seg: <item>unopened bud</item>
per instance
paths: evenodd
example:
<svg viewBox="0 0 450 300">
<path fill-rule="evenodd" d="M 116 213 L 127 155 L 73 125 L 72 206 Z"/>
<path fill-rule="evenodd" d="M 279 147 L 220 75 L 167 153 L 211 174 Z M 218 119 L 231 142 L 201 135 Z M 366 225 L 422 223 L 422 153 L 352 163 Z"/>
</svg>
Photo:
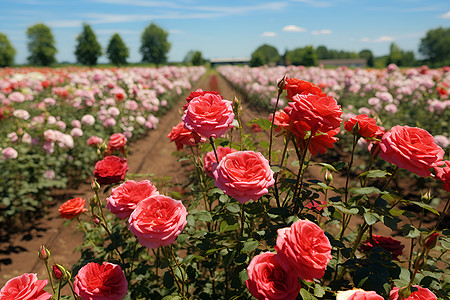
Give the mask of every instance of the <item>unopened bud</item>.
<svg viewBox="0 0 450 300">
<path fill-rule="evenodd" d="M 98 216 L 97 215 L 93 215 L 92 218 L 92 222 L 96 225 L 100 225 L 100 221 L 101 222 Z"/>
<path fill-rule="evenodd" d="M 92 200 L 90 202 L 90 206 L 92 207 L 96 207 L 99 201 L 99 200 L 97 195 L 94 195 Z"/>
<path fill-rule="evenodd" d="M 50 255 L 50 251 L 43 245 L 41 245 L 39 251 L 38 255 L 41 260 L 46 261 L 49 259 Z"/>
<path fill-rule="evenodd" d="M 100 185 L 94 178 L 93 181 L 91 183 L 91 189 L 94 191 L 98 191 L 100 189 Z"/>
<path fill-rule="evenodd" d="M 436 232 L 434 233 L 433 233 L 426 239 L 425 244 L 425 248 L 428 250 L 430 250 L 436 246 L 438 239 L 440 235 L 440 234 Z"/>
<path fill-rule="evenodd" d="M 328 170 L 326 170 L 325 173 L 324 177 L 327 184 L 331 183 L 333 181 L 333 177 L 331 172 Z"/>
<path fill-rule="evenodd" d="M 65 274 L 65 271 L 63 267 L 59 265 L 55 264 L 52 267 L 52 274 L 54 279 L 59 280 L 63 278 Z"/>
<path fill-rule="evenodd" d="M 285 84 L 286 75 L 284 75 L 277 83 L 279 93 L 280 95 L 285 88 L 285 86 L 286 82 Z"/>
<path fill-rule="evenodd" d="M 405 286 L 405 287 L 400 288 L 398 292 L 398 296 L 399 296 L 398 298 L 399 300 L 404 299 L 408 299 L 411 294 L 412 293 L 410 288 L 409 286 Z"/>
<path fill-rule="evenodd" d="M 414 269 L 418 270 L 422 269 L 425 265 L 425 258 L 422 252 L 415 260 L 414 263 Z"/>
<path fill-rule="evenodd" d="M 422 201 L 426 203 L 429 203 L 433 198 L 433 194 L 432 196 L 431 190 L 428 190 L 426 193 L 421 196 Z"/>
</svg>

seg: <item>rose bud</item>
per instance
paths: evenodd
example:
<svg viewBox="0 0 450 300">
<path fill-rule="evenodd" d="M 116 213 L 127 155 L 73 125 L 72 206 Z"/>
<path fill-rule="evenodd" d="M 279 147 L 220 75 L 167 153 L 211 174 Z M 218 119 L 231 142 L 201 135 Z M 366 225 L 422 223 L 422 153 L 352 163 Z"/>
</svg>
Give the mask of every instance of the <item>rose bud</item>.
<svg viewBox="0 0 450 300">
<path fill-rule="evenodd" d="M 54 278 L 54 279 L 58 280 L 63 278 L 66 272 L 63 267 L 59 266 L 61 265 L 54 264 L 52 267 L 52 274 Z"/>
<path fill-rule="evenodd" d="M 50 255 L 50 251 L 43 245 L 41 245 L 39 251 L 38 255 L 41 260 L 46 261 L 49 259 Z"/>
<path fill-rule="evenodd" d="M 93 180 L 91 183 L 91 188 L 94 192 L 99 190 L 100 188 L 100 186 L 98 182 L 94 179 Z"/>
<path fill-rule="evenodd" d="M 425 248 L 428 250 L 430 250 L 436 246 L 438 238 L 439 238 L 440 234 L 436 232 L 435 232 L 428 237 L 425 242 Z"/>
</svg>

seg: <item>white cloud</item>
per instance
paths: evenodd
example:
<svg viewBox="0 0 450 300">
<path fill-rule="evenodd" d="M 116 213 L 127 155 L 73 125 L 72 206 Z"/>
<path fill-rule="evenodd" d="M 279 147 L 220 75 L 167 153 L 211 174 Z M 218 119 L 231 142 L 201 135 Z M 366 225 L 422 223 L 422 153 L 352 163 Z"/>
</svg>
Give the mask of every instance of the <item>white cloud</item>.
<svg viewBox="0 0 450 300">
<path fill-rule="evenodd" d="M 288 25 L 283 27 L 282 31 L 289 32 L 305 32 L 308 31 L 304 28 L 299 27 L 295 25 Z"/>
<path fill-rule="evenodd" d="M 332 31 L 327 29 L 323 29 L 321 30 L 317 30 L 310 32 L 314 35 L 329 34 L 333 33 L 332 32 Z"/>
<path fill-rule="evenodd" d="M 263 37 L 274 37 L 278 35 L 274 32 L 265 32 L 260 35 Z"/>
<path fill-rule="evenodd" d="M 83 22 L 84 21 L 78 20 L 57 20 L 53 21 L 50 21 L 46 22 L 46 26 L 47 25 L 50 27 L 60 28 L 77 27 L 81 27 Z"/>
<path fill-rule="evenodd" d="M 439 16 L 441 18 L 445 19 L 449 19 L 450 17 L 450 11 L 446 12 L 446 13 Z"/>
<path fill-rule="evenodd" d="M 370 39 L 366 37 L 365 37 L 360 40 L 363 42 L 370 42 Z"/>
<path fill-rule="evenodd" d="M 380 38 L 374 40 L 374 42 L 378 43 L 383 42 L 391 42 L 395 40 L 395 38 L 390 36 L 383 36 L 379 37 Z"/>
<path fill-rule="evenodd" d="M 333 6 L 332 2 L 323 1 L 311 0 L 294 0 L 294 2 L 298 2 L 305 3 L 311 6 L 316 7 L 329 7 Z"/>
</svg>

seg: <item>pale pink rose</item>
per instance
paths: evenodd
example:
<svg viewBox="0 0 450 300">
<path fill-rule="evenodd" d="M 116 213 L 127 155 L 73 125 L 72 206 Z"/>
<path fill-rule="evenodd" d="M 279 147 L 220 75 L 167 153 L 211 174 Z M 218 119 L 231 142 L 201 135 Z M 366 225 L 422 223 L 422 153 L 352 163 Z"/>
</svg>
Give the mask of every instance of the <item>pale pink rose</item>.
<svg viewBox="0 0 450 300">
<path fill-rule="evenodd" d="M 0 300 L 48 300 L 52 298 L 51 294 L 43 290 L 47 284 L 49 280 L 38 280 L 37 275 L 38 274 L 26 273 L 17 277 L 16 277 L 9 280 L 0 291 Z"/>
<path fill-rule="evenodd" d="M 108 262 L 104 262 L 100 265 L 94 262 L 91 262 L 80 269 L 75 277 L 74 288 L 75 293 L 83 299 L 90 300 L 122 300 L 127 293 L 128 283 L 124 274 L 120 266 Z"/>
<path fill-rule="evenodd" d="M 185 127 L 189 130 L 193 131 L 208 138 L 213 137 L 217 138 L 222 136 L 232 127 L 232 123 L 234 119 L 234 115 L 231 101 L 223 100 L 221 95 L 212 94 L 206 94 L 195 98 L 191 100 L 182 118 L 185 123 Z"/>
<path fill-rule="evenodd" d="M 236 199 L 241 203 L 245 203 L 251 199 L 255 201 L 259 199 L 263 195 L 268 193 L 268 188 L 274 185 L 273 171 L 271 170 L 268 162 L 261 153 L 250 151 L 238 151 L 225 155 L 218 165 L 213 167 L 213 174 L 216 186 L 224 191 L 224 193 Z"/>
<path fill-rule="evenodd" d="M 81 128 L 82 126 L 81 127 L 81 122 L 78 120 L 72 120 L 71 122 L 71 126 L 75 128 Z"/>
<path fill-rule="evenodd" d="M 58 146 L 64 149 L 70 148 L 71 150 L 74 146 L 74 142 L 72 136 L 67 134 L 62 134 L 59 140 L 58 141 Z"/>
<path fill-rule="evenodd" d="M 50 180 L 53 180 L 56 176 L 55 172 L 52 170 L 48 170 L 44 172 L 43 177 Z"/>
<path fill-rule="evenodd" d="M 183 230 L 187 223 L 186 217 L 188 213 L 182 202 L 162 195 L 155 195 L 142 200 L 138 203 L 136 208 L 131 214 L 128 221 L 129 225 L 129 230 L 135 234 L 141 244 L 150 249 L 154 249 L 160 246 L 167 246 L 173 243 L 177 237 Z"/>
<path fill-rule="evenodd" d="M 113 106 L 114 107 L 109 107 L 107 111 L 108 111 L 108 112 L 112 117 L 116 117 L 120 115 L 120 111 L 117 107 Z"/>
<path fill-rule="evenodd" d="M 433 136 L 425 130 L 420 128 L 397 125 L 383 135 L 379 144 L 381 150 L 379 156 L 386 161 L 398 166 L 398 167 L 406 169 L 422 177 L 426 177 L 431 175 L 430 168 L 436 167 L 438 162 L 442 161 L 444 154 L 444 150 L 435 144 Z"/>
<path fill-rule="evenodd" d="M 306 220 L 298 220 L 289 227 L 278 229 L 278 235 L 275 248 L 277 255 L 276 257 L 285 270 L 292 272 L 301 279 L 307 281 L 312 281 L 316 278 L 319 279 L 324 276 L 326 268 L 332 257 L 331 252 L 331 244 L 321 228 L 313 222 Z"/>
<path fill-rule="evenodd" d="M 384 298 L 380 295 L 379 295 L 374 291 L 365 291 L 361 289 L 355 289 L 351 290 L 345 291 L 340 291 L 337 293 L 336 300 L 383 300 Z"/>
<path fill-rule="evenodd" d="M 47 110 L 46 109 L 46 103 L 42 101 L 40 102 L 36 105 L 36 108 L 43 111 Z"/>
<path fill-rule="evenodd" d="M 435 135 L 434 138 L 436 144 L 441 147 L 445 149 L 446 148 L 449 146 L 450 146 L 450 139 L 443 135 Z"/>
<path fill-rule="evenodd" d="M 117 187 L 112 189 L 111 195 L 107 199 L 107 204 L 106 208 L 108 209 L 119 218 L 122 219 L 128 218 L 137 206 L 140 201 L 154 195 L 159 195 L 159 193 L 154 185 L 148 180 L 143 180 L 139 182 L 132 180 L 128 180 L 123 183 Z"/>
<path fill-rule="evenodd" d="M 145 118 L 141 116 L 137 116 L 136 118 L 136 122 L 140 125 L 144 125 L 146 121 L 146 120 Z"/>
<path fill-rule="evenodd" d="M 56 124 L 57 120 L 54 116 L 48 116 L 47 120 L 47 124 L 53 125 L 51 124 Z"/>
<path fill-rule="evenodd" d="M 17 142 L 19 138 L 16 132 L 12 132 L 7 135 L 7 136 L 10 140 L 13 143 Z"/>
<path fill-rule="evenodd" d="M 30 144 L 32 142 L 32 138 L 30 134 L 26 133 L 24 133 L 22 137 L 22 142 L 25 143 Z"/>
<path fill-rule="evenodd" d="M 12 101 L 13 102 L 17 103 L 21 103 L 25 101 L 26 101 L 26 99 L 25 95 L 20 92 L 16 91 L 14 91 L 8 95 L 8 99 Z"/>
<path fill-rule="evenodd" d="M 162 100 L 160 104 L 161 104 L 162 107 L 166 107 L 168 103 L 167 100 Z"/>
<path fill-rule="evenodd" d="M 138 103 L 134 100 L 126 100 L 124 104 L 124 108 L 130 110 L 134 111 L 138 109 L 139 107 Z"/>
<path fill-rule="evenodd" d="M 10 147 L 6 147 L 1 151 L 2 157 L 2 159 L 16 159 L 18 157 L 18 153 L 14 148 Z"/>
<path fill-rule="evenodd" d="M 61 129 L 59 130 L 64 130 L 66 128 L 66 124 L 62 121 L 60 120 L 56 122 L 56 125 Z"/>
<path fill-rule="evenodd" d="M 298 295 L 301 288 L 300 282 L 298 281 L 297 277 L 285 271 L 279 264 L 275 257 L 276 254 L 269 252 L 265 252 L 254 257 L 247 268 L 249 278 L 245 283 L 250 293 L 259 300 L 264 300 L 268 299 L 273 300 L 295 300 Z"/>
<path fill-rule="evenodd" d="M 211 177 L 214 178 L 213 173 L 213 164 L 217 164 L 217 162 L 214 151 L 210 151 L 205 155 L 203 160 L 204 164 L 204 165 L 203 169 L 206 174 Z M 219 161 L 228 154 L 231 153 L 238 151 L 234 148 L 218 146 L 216 150 L 218 155 Z"/>
<path fill-rule="evenodd" d="M 53 98 L 46 98 L 42 101 L 45 101 L 43 102 L 49 105 L 52 106 L 56 104 L 56 100 Z"/>
<path fill-rule="evenodd" d="M 393 114 L 395 114 L 396 113 L 398 109 L 396 105 L 392 103 L 385 106 L 386 113 L 387 112 Z"/>
<path fill-rule="evenodd" d="M 17 118 L 24 119 L 22 120 L 27 120 L 31 117 L 30 116 L 29 112 L 23 109 L 18 109 L 13 111 L 13 116 Z"/>
<path fill-rule="evenodd" d="M 103 143 L 103 139 L 99 137 L 95 136 L 91 136 L 91 138 L 90 136 L 86 142 L 88 146 L 96 146 Z"/>
<path fill-rule="evenodd" d="M 116 125 L 116 120 L 112 118 L 108 118 L 104 120 L 102 124 L 103 124 L 104 127 L 112 127 Z"/>
<path fill-rule="evenodd" d="M 83 133 L 82 129 L 78 128 L 73 128 L 70 133 L 71 136 L 74 137 L 80 137 L 84 134 Z"/>
<path fill-rule="evenodd" d="M 95 122 L 95 117 L 89 114 L 84 115 L 81 119 L 81 123 L 83 123 L 85 125 L 92 126 Z"/>
</svg>

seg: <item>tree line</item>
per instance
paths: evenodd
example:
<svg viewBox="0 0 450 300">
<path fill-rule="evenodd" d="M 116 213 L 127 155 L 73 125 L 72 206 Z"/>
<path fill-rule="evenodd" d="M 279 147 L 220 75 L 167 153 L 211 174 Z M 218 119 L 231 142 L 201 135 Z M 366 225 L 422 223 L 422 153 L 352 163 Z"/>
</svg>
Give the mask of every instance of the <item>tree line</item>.
<svg viewBox="0 0 450 300">
<path fill-rule="evenodd" d="M 57 52 L 55 45 L 55 39 L 49 27 L 44 24 L 40 23 L 28 28 L 26 32 L 28 40 L 28 47 L 29 55 L 27 59 L 29 64 L 40 66 L 49 66 L 55 64 L 56 60 L 55 56 Z M 150 25 L 145 28 L 141 36 L 141 46 L 139 50 L 142 55 L 142 62 L 154 63 L 157 65 L 162 64 L 167 62 L 167 54 L 171 46 L 167 39 L 169 33 L 152 22 Z M 97 60 L 103 53 L 101 46 L 98 42 L 94 32 L 89 24 L 85 23 L 82 26 L 82 32 L 76 37 L 76 47 L 74 52 L 77 62 L 85 65 L 92 66 L 97 64 Z M 106 54 L 110 62 L 115 65 L 125 65 L 129 56 L 129 50 L 119 34 L 115 32 L 110 39 L 106 50 Z M 0 67 L 12 66 L 14 63 L 14 58 L 16 51 L 9 41 L 5 34 L 0 33 Z"/>
</svg>

